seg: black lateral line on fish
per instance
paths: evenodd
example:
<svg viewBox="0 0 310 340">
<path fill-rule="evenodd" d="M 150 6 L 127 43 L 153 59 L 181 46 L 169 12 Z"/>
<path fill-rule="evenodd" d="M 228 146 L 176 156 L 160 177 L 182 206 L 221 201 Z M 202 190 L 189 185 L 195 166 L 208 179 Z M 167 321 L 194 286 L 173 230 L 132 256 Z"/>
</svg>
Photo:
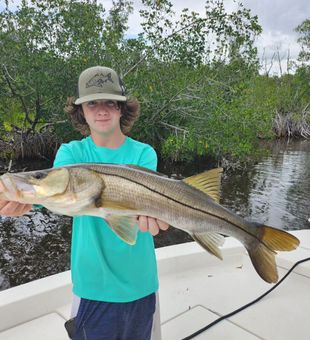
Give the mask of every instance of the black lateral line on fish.
<svg viewBox="0 0 310 340">
<path fill-rule="evenodd" d="M 151 188 L 144 184 L 138 182 L 132 179 L 129 179 L 128 177 L 117 174 L 113 174 L 108 172 L 106 173 L 100 169 L 99 173 L 101 173 L 108 176 L 112 176 L 124 179 L 130 181 L 147 189 L 153 192 L 173 201 L 186 207 L 202 213 L 206 214 L 224 221 L 234 226 L 239 229 L 248 234 L 259 241 L 259 242 L 263 244 L 269 249 L 274 252 L 274 250 L 272 249 L 260 239 L 256 236 L 246 230 L 226 219 L 219 216 L 202 210 L 191 206 L 185 203 L 179 201 Z"/>
</svg>

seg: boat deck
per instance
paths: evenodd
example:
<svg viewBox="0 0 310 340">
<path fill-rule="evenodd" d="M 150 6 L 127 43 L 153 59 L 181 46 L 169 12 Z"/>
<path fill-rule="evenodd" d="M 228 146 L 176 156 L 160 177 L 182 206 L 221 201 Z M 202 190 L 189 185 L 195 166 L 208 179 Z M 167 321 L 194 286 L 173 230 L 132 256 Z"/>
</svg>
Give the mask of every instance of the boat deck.
<svg viewBox="0 0 310 340">
<path fill-rule="evenodd" d="M 228 237 L 222 250 L 224 260 L 221 261 L 205 252 L 200 246 L 193 242 L 156 249 L 160 281 L 160 304 L 162 340 L 181 340 L 221 316 L 234 310 L 253 300 L 273 286 L 266 283 L 256 274 L 244 249 L 239 242 Z M 194 339 L 211 339 L 248 340 L 257 339 L 280 340 L 308 340 L 310 332 L 310 264 L 310 260 L 295 268 L 283 283 L 262 300 L 239 313 L 221 322 Z M 63 324 L 69 318 L 71 301 L 70 272 L 65 272 L 0 292 L 0 340 L 61 340 L 68 339 Z M 310 256 L 310 230 L 292 232 L 301 240 L 301 245 L 295 252 L 279 253 L 277 260 L 280 278 L 284 276 L 294 263 Z"/>
</svg>

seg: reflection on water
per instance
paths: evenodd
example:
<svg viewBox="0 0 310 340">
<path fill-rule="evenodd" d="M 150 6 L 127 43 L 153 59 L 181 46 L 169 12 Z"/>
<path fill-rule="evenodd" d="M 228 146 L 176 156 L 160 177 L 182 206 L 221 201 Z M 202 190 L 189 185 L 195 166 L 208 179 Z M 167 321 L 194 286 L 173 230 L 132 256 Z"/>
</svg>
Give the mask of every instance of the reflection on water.
<svg viewBox="0 0 310 340">
<path fill-rule="evenodd" d="M 270 155 L 266 157 L 246 171 L 235 171 L 223 180 L 222 189 L 222 204 L 243 216 L 255 221 L 259 221 L 268 225 L 284 229 L 299 229 L 310 228 L 310 212 L 309 208 L 310 178 L 310 141 L 299 141 L 291 143 L 279 142 L 272 145 L 271 151 Z"/>
</svg>

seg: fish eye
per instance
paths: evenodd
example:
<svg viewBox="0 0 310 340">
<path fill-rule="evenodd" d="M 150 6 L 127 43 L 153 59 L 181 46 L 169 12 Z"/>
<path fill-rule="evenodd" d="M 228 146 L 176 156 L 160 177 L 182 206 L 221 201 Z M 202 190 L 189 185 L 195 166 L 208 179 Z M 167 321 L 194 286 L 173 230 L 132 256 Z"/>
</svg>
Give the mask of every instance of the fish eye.
<svg viewBox="0 0 310 340">
<path fill-rule="evenodd" d="M 33 175 L 33 179 L 34 178 L 38 180 L 42 179 L 46 177 L 46 174 L 42 172 L 37 172 Z"/>
</svg>

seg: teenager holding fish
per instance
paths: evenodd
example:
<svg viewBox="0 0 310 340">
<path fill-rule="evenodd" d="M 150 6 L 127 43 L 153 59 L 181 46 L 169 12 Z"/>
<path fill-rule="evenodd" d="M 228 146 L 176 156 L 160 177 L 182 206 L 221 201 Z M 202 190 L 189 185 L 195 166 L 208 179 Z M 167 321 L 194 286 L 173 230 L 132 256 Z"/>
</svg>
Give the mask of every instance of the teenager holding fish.
<svg viewBox="0 0 310 340">
<path fill-rule="evenodd" d="M 220 247 L 224 241 L 223 234 L 237 238 L 245 247 L 258 274 L 267 282 L 277 282 L 278 275 L 275 257 L 277 251 L 292 251 L 298 246 L 299 240 L 287 232 L 259 223 L 247 221 L 219 204 L 219 192 L 221 169 L 215 169 L 180 180 L 170 179 L 150 170 L 156 168 L 156 154 L 151 147 L 124 136 L 137 116 L 137 103 L 126 100 L 119 79 L 113 70 L 106 72 L 97 68 L 87 70 L 81 74 L 79 82 L 80 98 L 66 107 L 76 126 L 84 133 L 90 132 L 90 136 L 81 140 L 62 145 L 56 156 L 55 168 L 14 174 L 4 174 L 0 179 L 4 187 L 0 193 L 0 198 L 24 203 L 41 204 L 52 211 L 67 215 L 75 216 L 73 229 L 71 266 L 74 293 L 82 298 L 77 317 L 77 335 L 73 339 L 81 339 L 82 333 L 90 339 L 106 338 L 111 339 L 149 339 L 155 302 L 154 295 L 158 285 L 153 243 L 150 233 L 138 233 L 136 219 L 140 214 L 140 229 L 149 230 L 154 234 L 160 229 L 166 229 L 168 224 L 188 232 L 197 243 L 217 257 L 222 258 Z M 29 207 L 20 205 L 19 212 Z"/>
<path fill-rule="evenodd" d="M 139 233 L 134 247 L 124 242 L 111 230 L 106 221 L 99 217 L 87 216 L 75 216 L 73 220 L 71 259 L 71 267 L 74 295 L 80 298 L 77 316 L 75 322 L 75 334 L 73 339 L 87 339 L 91 340 L 104 339 L 126 339 L 145 340 L 150 338 L 156 301 L 155 294 L 158 288 L 157 268 L 152 235 L 156 235 L 160 229 L 166 230 L 169 225 L 159 220 L 145 216 L 138 216 L 138 223 L 141 231 L 149 231 L 149 233 Z M 152 147 L 126 136 L 132 127 L 139 114 L 139 105 L 137 99 L 127 99 L 122 81 L 115 71 L 109 68 L 96 66 L 85 70 L 79 77 L 79 96 L 78 100 L 69 99 L 66 108 L 75 127 L 84 135 L 89 135 L 80 141 L 73 141 L 60 147 L 54 162 L 54 167 L 80 163 L 98 163 L 133 164 L 156 170 L 157 164 L 157 155 Z M 0 200 L 0 214 L 12 216 L 22 215 L 31 209 L 32 205 Z M 133 228 L 134 221 L 121 217 L 113 222 L 116 228 Z M 3 189 L 0 182 L 0 194 Z"/>
</svg>

